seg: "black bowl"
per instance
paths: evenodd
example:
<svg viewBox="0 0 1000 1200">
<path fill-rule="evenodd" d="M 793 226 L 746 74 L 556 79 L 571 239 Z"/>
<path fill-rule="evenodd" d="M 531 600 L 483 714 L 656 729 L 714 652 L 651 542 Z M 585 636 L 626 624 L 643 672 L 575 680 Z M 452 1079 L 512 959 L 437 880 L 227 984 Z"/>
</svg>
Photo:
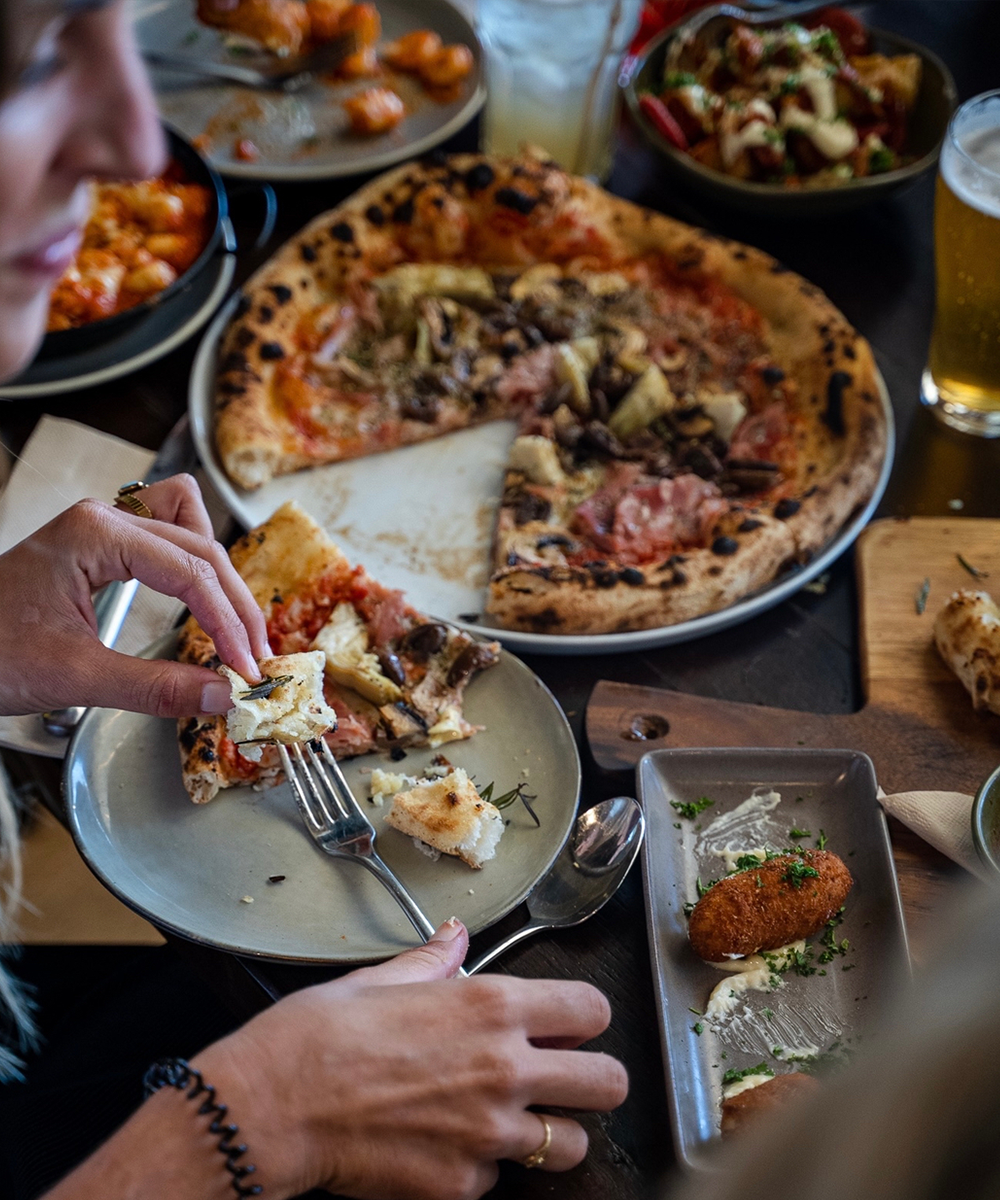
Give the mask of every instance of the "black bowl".
<svg viewBox="0 0 1000 1200">
<path fill-rule="evenodd" d="M 166 288 L 139 304 L 122 312 L 80 326 L 46 333 L 36 358 L 41 359 L 63 357 L 93 348 L 120 335 L 147 316 L 152 308 L 189 287 L 194 279 L 198 277 L 223 244 L 226 250 L 234 250 L 228 216 L 228 200 L 225 187 L 219 175 L 188 141 L 171 128 L 165 126 L 170 158 L 180 167 L 187 181 L 204 185 L 210 194 L 210 234 L 205 246 L 190 267 Z"/>
<path fill-rule="evenodd" d="M 795 189 L 737 179 L 705 166 L 667 141 L 648 121 L 639 107 L 638 98 L 643 92 L 660 92 L 667 48 L 671 40 L 686 29 L 686 21 L 660 32 L 637 58 L 622 89 L 634 123 L 671 173 L 710 199 L 748 211 L 785 216 L 819 216 L 861 207 L 877 200 L 906 185 L 935 165 L 947 126 L 957 102 L 957 91 L 950 71 L 936 54 L 904 37 L 885 31 L 870 29 L 873 52 L 890 55 L 914 53 L 922 59 L 923 71 L 916 105 L 909 118 L 905 154 L 915 156 L 913 161 L 895 170 L 850 181 L 834 186 Z"/>
</svg>

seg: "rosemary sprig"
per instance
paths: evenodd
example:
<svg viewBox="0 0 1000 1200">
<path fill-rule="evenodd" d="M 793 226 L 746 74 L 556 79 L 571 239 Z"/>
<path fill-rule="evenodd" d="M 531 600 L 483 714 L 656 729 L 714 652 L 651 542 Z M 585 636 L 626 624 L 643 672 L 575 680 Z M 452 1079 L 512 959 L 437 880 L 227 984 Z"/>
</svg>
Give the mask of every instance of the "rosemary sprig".
<svg viewBox="0 0 1000 1200">
<path fill-rule="evenodd" d="M 537 828 L 541 826 L 540 820 L 529 802 L 537 799 L 536 795 L 530 794 L 525 791 L 527 784 L 522 781 L 509 791 L 494 799 L 493 795 L 496 781 L 492 781 L 480 791 L 480 797 L 485 801 L 491 803 L 497 808 L 502 810 L 513 804 L 516 800 L 520 800 L 532 818 Z"/>
<path fill-rule="evenodd" d="M 961 553 L 956 553 L 957 562 L 971 575 L 977 579 L 984 579 L 989 577 L 989 571 L 976 567 L 968 562 Z"/>
<path fill-rule="evenodd" d="M 929 578 L 925 578 L 920 589 L 915 595 L 915 605 L 917 614 L 922 615 L 925 610 L 930 590 L 930 582 Z"/>
<path fill-rule="evenodd" d="M 248 700 L 266 699 L 279 687 L 292 682 L 294 677 L 290 675 L 273 677 L 265 677 L 258 683 L 245 692 L 239 694 L 239 699 Z"/>
</svg>

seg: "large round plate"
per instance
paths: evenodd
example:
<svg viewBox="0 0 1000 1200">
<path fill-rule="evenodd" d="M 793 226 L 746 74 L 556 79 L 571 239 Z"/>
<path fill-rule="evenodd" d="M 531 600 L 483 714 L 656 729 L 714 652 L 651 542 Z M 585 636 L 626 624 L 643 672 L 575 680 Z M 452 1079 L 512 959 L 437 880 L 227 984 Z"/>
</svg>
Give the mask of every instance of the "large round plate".
<svg viewBox="0 0 1000 1200">
<path fill-rule="evenodd" d="M 212 418 L 218 344 L 235 306 L 235 299 L 220 312 L 203 339 L 192 369 L 189 399 L 192 434 L 208 476 L 233 515 L 248 528 L 264 522 L 285 500 L 296 499 L 330 534 L 353 562 L 360 562 L 382 583 L 403 589 L 413 606 L 481 634 L 498 638 L 509 648 L 526 653 L 569 654 L 620 653 L 687 641 L 742 622 L 779 603 L 823 571 L 852 544 L 873 515 L 887 483 L 895 450 L 892 405 L 880 375 L 880 390 L 887 427 L 887 451 L 878 482 L 870 499 L 810 563 L 781 577 L 766 588 L 724 610 L 681 623 L 632 632 L 591 635 L 542 634 L 503 630 L 481 623 L 494 525 L 509 447 L 515 432 L 514 422 L 497 422 L 390 452 L 277 477 L 253 493 L 236 487 L 225 473 L 214 446 Z"/>
<path fill-rule="evenodd" d="M 351 134 L 340 101 L 372 84 L 371 79 L 334 85 L 315 82 L 290 95 L 214 83 L 158 67 L 151 68 L 161 115 L 190 139 L 208 134 L 210 142 L 206 154 L 213 167 L 228 175 L 256 179 L 299 181 L 347 176 L 375 171 L 424 153 L 456 133 L 477 113 L 485 98 L 481 46 L 468 20 L 447 0 L 378 0 L 384 43 L 414 29 L 431 28 L 447 43 L 465 43 L 473 52 L 476 64 L 455 98 L 444 104 L 431 99 L 416 81 L 403 75 L 390 80 L 407 104 L 407 115 L 399 126 L 386 134 L 363 138 Z M 196 21 L 194 0 L 140 0 L 136 7 L 136 29 L 141 48 L 196 59 L 251 65 L 253 60 L 233 57 L 222 41 L 225 35 Z M 235 143 L 242 137 L 252 140 L 261 154 L 251 163 L 235 158 Z"/>
<path fill-rule="evenodd" d="M 185 341 L 202 327 L 222 302 L 234 275 L 236 258 L 233 253 L 221 253 L 192 279 L 190 286 L 153 308 L 146 316 L 113 339 L 75 353 L 36 360 L 15 379 L 0 388 L 0 398 L 21 399 L 53 395 L 105 383 L 135 371 L 160 359 Z"/>
<path fill-rule="evenodd" d="M 223 793 L 207 806 L 192 805 L 182 785 L 175 721 L 94 708 L 82 720 L 65 763 L 64 786 L 70 829 L 88 866 L 122 901 L 161 928 L 189 939 L 240 954 L 299 961 L 360 963 L 384 958 L 414 944 L 416 934 L 388 892 L 359 865 L 327 858 L 307 836 L 288 785 L 263 791 L 240 789 Z M 575 821 L 581 772 L 574 739 L 561 709 L 537 676 L 505 652 L 497 665 L 473 681 L 466 700 L 465 715 L 486 728 L 471 739 L 443 747 L 452 764 L 465 768 L 482 786 L 495 779 L 498 794 L 525 780 L 541 823 L 537 829 L 522 804 L 505 809 L 508 824 L 494 859 L 475 872 L 455 858 L 428 859 L 409 838 L 383 826 L 384 808 L 368 808 L 378 834 L 378 850 L 435 924 L 457 914 L 473 933 L 493 924 L 520 903 L 555 860 Z M 375 754 L 344 763 L 346 779 L 359 798 L 368 796 L 368 775 L 374 766 L 416 774 L 438 752 L 419 749 L 396 765 Z M 150 654 L 170 654 L 173 636 L 151 647 Z"/>
</svg>

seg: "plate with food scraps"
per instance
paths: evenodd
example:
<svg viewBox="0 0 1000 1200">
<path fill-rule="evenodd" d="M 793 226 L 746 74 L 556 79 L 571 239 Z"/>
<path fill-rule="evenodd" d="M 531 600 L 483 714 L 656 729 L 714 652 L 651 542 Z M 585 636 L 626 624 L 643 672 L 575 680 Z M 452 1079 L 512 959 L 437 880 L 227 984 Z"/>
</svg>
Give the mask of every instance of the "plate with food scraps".
<svg viewBox="0 0 1000 1200">
<path fill-rule="evenodd" d="M 189 410 L 193 437 L 208 478 L 233 516 L 249 530 L 266 521 L 285 501 L 296 500 L 354 561 L 363 561 L 386 585 L 403 590 L 415 606 L 476 635 L 498 640 L 518 654 L 620 654 L 696 639 L 748 620 L 785 600 L 828 569 L 854 542 L 871 519 L 885 490 L 894 458 L 895 438 L 892 402 L 879 372 L 879 398 L 886 426 L 886 454 L 872 493 L 832 539 L 805 564 L 790 566 L 764 588 L 719 611 L 671 625 L 605 634 L 536 633 L 500 628 L 484 612 L 496 521 L 510 449 L 517 430 L 515 421 L 495 421 L 380 454 L 323 465 L 273 478 L 254 492 L 240 488 L 228 477 L 217 451 L 213 431 L 219 346 L 240 299 L 232 296 L 202 338 L 189 381 Z"/>
<path fill-rule="evenodd" d="M 425 153 L 457 132 L 475 116 L 485 99 L 481 48 L 470 23 L 448 0 L 379 0 L 375 5 L 381 27 L 378 52 L 404 35 L 420 30 L 432 31 L 445 46 L 466 46 L 472 60 L 467 74 L 449 87 L 434 89 L 423 84 L 416 73 L 392 70 L 382 61 L 373 76 L 334 82 L 318 77 L 292 93 L 202 79 L 173 67 L 150 66 L 161 115 L 203 151 L 213 167 L 227 175 L 256 179 L 298 181 L 350 176 L 374 171 Z M 143 52 L 190 60 L 267 69 L 282 61 L 239 35 L 201 23 L 192 0 L 139 0 L 135 14 L 135 29 Z M 397 125 L 383 133 L 353 133 L 344 102 L 373 87 L 391 89 L 402 101 L 404 115 Z"/>
<path fill-rule="evenodd" d="M 644 873 L 648 926 L 675 1149 L 679 1160 L 689 1169 L 710 1168 L 719 1138 L 723 1101 L 777 1077 L 808 1075 L 816 1078 L 850 1057 L 909 958 L 901 905 L 885 817 L 877 801 L 874 768 L 867 755 L 849 750 L 681 749 L 650 752 L 638 765 L 638 787 L 647 822 Z M 843 905 L 808 936 L 790 939 L 782 948 L 712 964 L 697 957 L 688 938 L 689 915 L 694 904 L 728 876 L 769 893 L 769 920 L 785 916 L 776 907 L 805 903 L 828 883 L 820 851 L 836 855 L 853 880 Z M 741 932 L 759 905 L 740 903 L 735 925 Z M 764 874 L 783 869 L 789 884 L 768 888 Z M 792 1081 L 783 1103 L 795 1104 L 798 1079 Z"/>
<path fill-rule="evenodd" d="M 415 944 L 416 934 L 390 894 L 365 870 L 353 863 L 333 861 L 315 846 L 304 827 L 288 784 L 266 790 L 232 789 L 204 806 L 191 803 L 182 782 L 175 721 L 108 709 L 91 709 L 82 720 L 66 757 L 64 787 L 69 825 L 83 857 L 97 877 L 127 905 L 166 932 L 230 952 L 290 961 L 360 963 L 383 959 Z M 343 762 L 345 776 L 376 828 L 379 851 L 435 925 L 456 914 L 474 934 L 497 921 L 522 901 L 553 863 L 575 823 L 581 769 L 575 743 L 562 709 L 544 685 L 521 661 L 503 651 L 497 664 L 470 685 L 463 708 L 467 719 L 485 728 L 471 738 L 436 749 L 410 749 L 401 760 L 374 753 Z M 475 871 L 450 855 L 432 859 L 408 837 L 384 824 L 389 805 L 369 802 L 374 770 L 417 779 L 435 767 L 434 758 L 443 753 L 499 802 L 506 793 L 511 801 L 501 809 L 506 824 L 494 858 Z M 173 635 L 149 647 L 146 657 L 171 657 L 176 644 Z M 515 794 L 524 792 L 539 824 Z"/>
</svg>

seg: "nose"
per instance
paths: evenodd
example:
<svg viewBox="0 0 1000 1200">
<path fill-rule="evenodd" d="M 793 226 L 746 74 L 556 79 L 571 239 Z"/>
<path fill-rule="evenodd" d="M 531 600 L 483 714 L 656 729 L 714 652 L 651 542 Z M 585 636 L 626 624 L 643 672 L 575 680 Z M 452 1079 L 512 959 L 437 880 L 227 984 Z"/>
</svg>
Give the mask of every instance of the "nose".
<svg viewBox="0 0 1000 1200">
<path fill-rule="evenodd" d="M 167 160 L 166 143 L 152 90 L 137 48 L 124 5 L 115 5 L 101 13 L 107 22 L 98 52 L 90 55 L 86 78 L 82 79 L 76 117 L 71 134 L 64 142 L 61 167 L 81 177 L 90 176 L 101 178 L 145 178 L 158 174 L 165 168 Z"/>
</svg>

